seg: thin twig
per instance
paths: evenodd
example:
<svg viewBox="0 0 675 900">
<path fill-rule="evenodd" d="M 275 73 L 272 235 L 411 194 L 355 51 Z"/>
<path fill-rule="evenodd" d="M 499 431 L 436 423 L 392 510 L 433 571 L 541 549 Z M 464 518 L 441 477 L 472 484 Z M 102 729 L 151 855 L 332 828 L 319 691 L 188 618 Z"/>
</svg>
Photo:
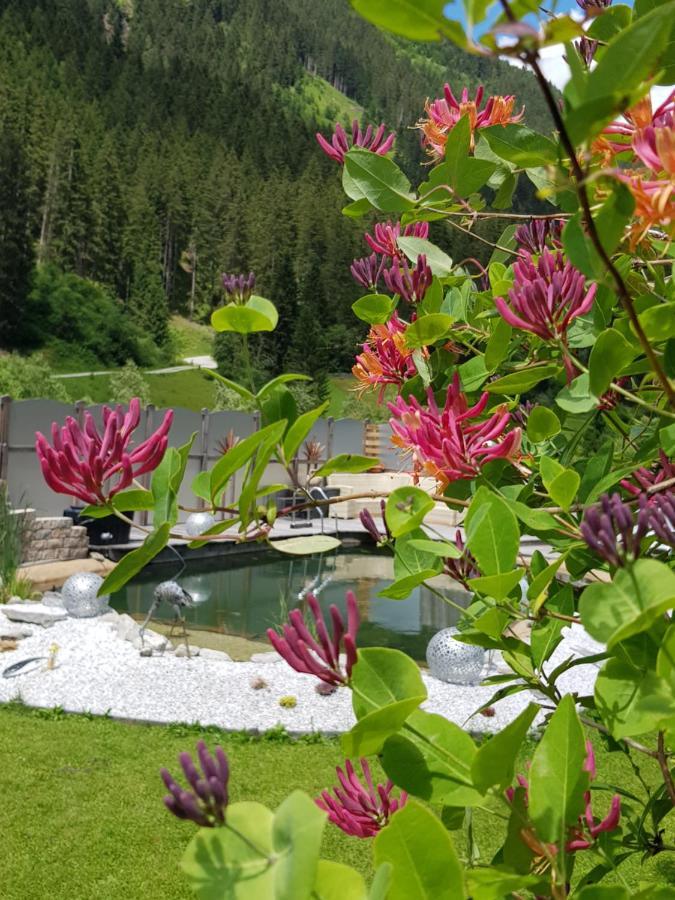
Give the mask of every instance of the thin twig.
<svg viewBox="0 0 675 900">
<path fill-rule="evenodd" d="M 659 731 L 657 741 L 657 753 L 656 757 L 658 761 L 663 777 L 666 788 L 671 800 L 673 807 L 675 807 L 675 784 L 669 766 L 665 746 L 664 735 L 664 731 Z"/>
</svg>

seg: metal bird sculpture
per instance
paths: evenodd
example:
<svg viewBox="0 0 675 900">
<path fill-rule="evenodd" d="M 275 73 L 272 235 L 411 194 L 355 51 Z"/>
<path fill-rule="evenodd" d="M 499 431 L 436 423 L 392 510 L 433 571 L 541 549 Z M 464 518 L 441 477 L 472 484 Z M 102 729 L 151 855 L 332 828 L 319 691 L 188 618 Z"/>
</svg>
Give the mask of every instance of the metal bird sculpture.
<svg viewBox="0 0 675 900">
<path fill-rule="evenodd" d="M 169 580 L 161 583 L 154 589 L 153 601 L 146 617 L 140 629 L 139 633 L 142 639 L 146 627 L 161 605 L 165 603 L 172 607 L 175 613 L 175 618 L 169 633 L 169 637 L 173 637 L 177 626 L 181 627 L 180 635 L 183 639 L 187 649 L 188 658 L 190 653 L 185 622 L 184 611 L 195 606 L 193 596 L 188 592 L 175 580 Z"/>
</svg>

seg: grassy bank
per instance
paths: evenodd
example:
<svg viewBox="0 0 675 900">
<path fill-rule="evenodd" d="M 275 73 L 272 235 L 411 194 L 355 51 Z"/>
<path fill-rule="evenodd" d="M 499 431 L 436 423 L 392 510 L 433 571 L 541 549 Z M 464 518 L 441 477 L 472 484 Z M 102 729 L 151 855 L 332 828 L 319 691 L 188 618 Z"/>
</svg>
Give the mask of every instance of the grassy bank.
<svg viewBox="0 0 675 900">
<path fill-rule="evenodd" d="M 163 787 L 157 774 L 161 765 L 177 772 L 176 754 L 192 748 L 201 735 L 211 747 L 220 742 L 230 757 L 232 800 L 256 799 L 274 808 L 295 787 L 313 795 L 334 783 L 334 767 L 343 761 L 338 740 L 326 739 L 296 742 L 276 733 L 261 739 L 186 726 L 155 727 L 125 724 L 105 719 L 34 710 L 14 705 L 0 707 L 0 771 L 3 777 L 3 858 L 2 897 L 6 900 L 92 900 L 173 900 L 192 896 L 177 865 L 194 826 L 174 819 L 162 808 Z M 369 843 L 350 838 L 329 824 L 325 831 L 323 856 L 352 865 L 371 876 Z M 600 779 L 639 792 L 639 783 L 624 756 L 597 746 Z M 633 886 L 643 877 L 667 883 L 675 877 L 675 866 L 666 853 L 640 867 L 636 859 L 621 867 L 622 876 Z M 500 830 L 494 813 L 477 811 L 474 828 L 483 860 L 491 859 Z M 648 759 L 641 772 L 647 783 L 655 784 L 658 776 L 655 764 Z M 582 871 L 594 863 L 591 854 L 579 854 L 578 865 Z M 464 852 L 466 839 L 460 830 L 454 838 L 460 854 Z M 607 793 L 595 800 L 599 811 L 607 806 Z M 522 767 L 533 749 L 528 746 L 523 753 Z"/>
</svg>

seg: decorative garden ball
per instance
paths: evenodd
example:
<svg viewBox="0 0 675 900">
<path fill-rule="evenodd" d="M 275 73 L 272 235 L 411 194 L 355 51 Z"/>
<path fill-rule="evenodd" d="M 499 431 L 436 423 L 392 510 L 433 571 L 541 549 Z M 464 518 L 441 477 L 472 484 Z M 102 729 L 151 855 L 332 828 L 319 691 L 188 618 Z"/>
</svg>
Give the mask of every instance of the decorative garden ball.
<svg viewBox="0 0 675 900">
<path fill-rule="evenodd" d="M 186 533 L 191 537 L 197 537 L 203 534 L 213 526 L 216 521 L 214 516 L 208 512 L 199 512 L 195 513 L 191 513 L 186 520 L 185 527 Z"/>
<path fill-rule="evenodd" d="M 61 592 L 64 607 L 70 616 L 77 617 L 92 617 L 100 615 L 109 610 L 108 603 L 110 595 L 96 596 L 103 582 L 102 576 L 91 572 L 80 572 L 70 576 L 63 585 Z"/>
<path fill-rule="evenodd" d="M 485 652 L 483 648 L 463 643 L 454 639 L 459 630 L 453 627 L 449 627 L 440 631 L 431 638 L 427 647 L 426 656 L 430 674 L 436 678 L 443 681 L 456 684 L 472 684 L 478 682 L 485 662 Z"/>
</svg>

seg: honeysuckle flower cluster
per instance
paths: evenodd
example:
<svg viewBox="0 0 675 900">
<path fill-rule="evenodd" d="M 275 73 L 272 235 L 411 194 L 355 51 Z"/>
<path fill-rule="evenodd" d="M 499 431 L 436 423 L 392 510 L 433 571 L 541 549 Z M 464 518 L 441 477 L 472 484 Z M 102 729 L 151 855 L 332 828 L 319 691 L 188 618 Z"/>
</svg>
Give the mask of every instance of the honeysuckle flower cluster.
<svg viewBox="0 0 675 900">
<path fill-rule="evenodd" d="M 649 503 L 650 512 L 649 521 L 650 526 L 657 539 L 665 545 L 671 548 L 675 547 L 675 494 L 671 491 L 654 494 Z"/>
<path fill-rule="evenodd" d="M 412 270 L 405 258 L 395 261 L 391 268 L 384 270 L 383 277 L 388 290 L 393 293 L 398 295 L 411 305 L 421 303 L 434 279 L 425 254 L 419 254 L 416 264 Z"/>
<path fill-rule="evenodd" d="M 410 236 L 427 239 L 429 231 L 429 222 L 412 223 L 402 228 L 401 223 L 388 221 L 384 223 L 377 223 L 374 227 L 372 235 L 367 233 L 364 236 L 366 242 L 374 253 L 383 256 L 392 258 L 395 262 L 401 259 L 404 255 L 398 246 L 398 238 L 402 236 Z"/>
<path fill-rule="evenodd" d="M 561 237 L 564 220 L 557 219 L 534 219 L 518 227 L 514 233 L 514 237 L 521 250 L 532 255 L 538 255 L 548 248 L 558 249 L 562 248 L 562 241 Z"/>
<path fill-rule="evenodd" d="M 173 410 L 167 411 L 159 428 L 133 449 L 129 445 L 140 423 L 141 409 L 139 398 L 130 401 L 126 414 L 119 404 L 114 410 L 105 405 L 102 410 L 103 434 L 99 431 L 90 412 L 85 411 L 83 427 L 72 417 L 67 418 L 64 426 L 60 428 L 56 422 L 51 425 L 52 445 L 40 431 L 36 433 L 36 451 L 45 481 L 54 492 L 72 496 L 92 505 L 104 504 L 115 495 L 130 486 L 135 479 L 157 468 L 164 456 L 168 443 L 168 435 L 173 419 Z"/>
<path fill-rule="evenodd" d="M 468 89 L 464 87 L 458 101 L 447 82 L 444 86 L 444 97 L 425 102 L 426 117 L 419 122 L 417 126 L 422 132 L 422 142 L 430 156 L 437 160 L 444 156 L 448 135 L 464 115 L 468 116 L 471 135 L 471 148 L 475 147 L 475 130 L 495 125 L 505 125 L 520 122 L 524 115 L 524 106 L 518 113 L 514 113 L 515 95 L 498 96 L 490 96 L 481 110 L 485 90 L 483 86 L 479 86 L 473 98 L 470 100 Z"/>
<path fill-rule="evenodd" d="M 268 629 L 267 635 L 274 648 L 292 668 L 299 672 L 312 675 L 327 683 L 337 686 L 348 682 L 357 657 L 356 640 L 360 620 L 355 594 L 351 591 L 346 593 L 347 623 L 335 605 L 330 606 L 329 611 L 332 627 L 332 637 L 330 635 L 320 606 L 314 594 L 308 594 L 307 601 L 316 636 L 311 633 L 299 608 L 292 610 L 289 615 L 289 623 L 284 625 L 282 636 L 272 629 Z M 345 656 L 344 663 L 339 659 L 342 651 Z"/>
<path fill-rule="evenodd" d="M 333 795 L 326 789 L 315 801 L 318 807 L 326 812 L 330 821 L 348 835 L 364 838 L 373 837 L 386 825 L 393 814 L 405 805 L 408 795 L 402 791 L 398 797 L 392 794 L 394 786 L 392 781 L 388 780 L 385 784 L 374 784 L 368 763 L 365 758 L 361 758 L 360 763 L 365 785 L 360 780 L 350 759 L 345 761 L 345 768 L 335 767 L 340 785 L 333 788 Z"/>
<path fill-rule="evenodd" d="M 621 487 L 629 493 L 636 497 L 642 493 L 670 481 L 675 478 L 675 464 L 663 450 L 659 450 L 659 457 L 656 466 L 651 470 L 641 466 L 633 472 L 630 477 L 621 481 Z"/>
<path fill-rule="evenodd" d="M 613 795 L 608 813 L 598 823 L 593 815 L 591 792 L 589 788 L 584 794 L 584 813 L 579 818 L 577 823 L 569 828 L 564 850 L 569 853 L 591 849 L 601 834 L 614 831 L 619 825 L 621 813 L 621 801 L 619 795 Z M 542 843 L 532 825 L 520 830 L 521 839 L 537 857 L 543 858 L 555 855 L 559 852 L 559 847 L 555 844 Z M 586 741 L 587 754 L 582 768 L 589 774 L 589 779 L 592 783 L 596 776 L 596 769 L 594 753 L 591 741 Z M 516 780 L 525 793 L 525 804 L 527 807 L 529 787 L 527 779 L 518 774 Z M 516 788 L 509 787 L 505 792 L 508 802 L 513 802 Z"/>
<path fill-rule="evenodd" d="M 256 277 L 253 272 L 249 272 L 248 275 L 241 274 L 237 275 L 223 273 L 222 278 L 222 282 L 228 301 L 243 305 L 251 296 L 255 287 Z"/>
<path fill-rule="evenodd" d="M 365 131 L 361 130 L 358 120 L 354 118 L 351 128 L 351 142 L 344 128 L 338 123 L 335 127 L 330 142 L 319 133 L 315 136 L 324 153 L 340 165 L 344 164 L 346 153 L 353 147 L 363 148 L 382 156 L 386 155 L 393 145 L 396 133 L 392 132 L 386 135 L 386 124 L 381 124 L 375 132 L 372 126 L 368 125 Z"/>
<path fill-rule="evenodd" d="M 624 566 L 638 558 L 641 552 L 641 542 L 650 529 L 650 509 L 645 495 L 640 495 L 637 516 L 628 504 L 624 503 L 618 493 L 611 495 L 604 494 L 601 498 L 599 504 L 587 509 L 580 527 L 582 535 L 590 548 L 610 565 L 618 567 Z"/>
<path fill-rule="evenodd" d="M 462 555 L 458 558 L 448 557 L 443 559 L 443 563 L 444 573 L 460 584 L 468 590 L 472 590 L 469 584 L 470 579 L 478 577 L 480 574 L 476 560 L 473 555 L 463 541 L 460 529 L 456 529 L 454 544 Z"/>
<path fill-rule="evenodd" d="M 399 388 L 410 378 L 415 376 L 417 371 L 413 359 L 413 350 L 407 347 L 405 340 L 406 327 L 395 312 L 386 324 L 376 324 L 371 327 L 367 340 L 362 347 L 362 351 L 356 358 L 352 371 L 359 383 L 360 390 L 376 387 L 380 390 L 379 397 L 381 403 L 387 385 L 393 385 Z"/>
<path fill-rule="evenodd" d="M 495 297 L 495 306 L 502 317 L 513 327 L 530 332 L 545 341 L 560 341 L 566 347 L 568 327 L 575 318 L 586 314 L 592 309 L 597 289 L 596 283 L 586 289 L 584 276 L 559 252 L 553 253 L 544 248 L 537 260 L 529 253 L 520 254 L 513 266 L 514 284 L 508 295 L 508 304 L 503 297 Z M 565 355 L 565 363 L 569 380 L 577 373 Z"/>
<path fill-rule="evenodd" d="M 178 818 L 192 821 L 202 827 L 216 827 L 224 824 L 228 802 L 229 765 L 226 755 L 220 746 L 216 746 L 213 757 L 208 751 L 204 741 L 200 740 L 196 745 L 198 761 L 202 769 L 201 773 L 189 753 L 180 753 L 178 759 L 191 790 L 184 789 L 173 777 L 166 768 L 162 768 L 160 774 L 169 794 L 163 798 L 168 810 Z"/>
<path fill-rule="evenodd" d="M 386 265 L 386 258 L 380 257 L 377 253 L 373 252 L 370 256 L 354 259 L 350 267 L 350 271 L 355 281 L 367 290 L 376 290 L 381 279 Z"/>
<path fill-rule="evenodd" d="M 393 417 L 390 422 L 394 434 L 393 441 L 397 446 L 412 452 L 414 470 L 434 477 L 443 490 L 452 481 L 476 477 L 487 462 L 500 458 L 513 459 L 518 455 L 521 442 L 520 428 L 507 432 L 511 416 L 503 405 L 486 419 L 480 419 L 487 406 L 489 395 L 486 391 L 474 406 L 469 407 L 466 397 L 460 389 L 459 377 L 456 373 L 447 391 L 444 408 L 440 411 L 431 388 L 427 394 L 427 406 L 423 407 L 416 398 L 411 396 L 407 401 L 400 397 L 388 405 Z"/>
<path fill-rule="evenodd" d="M 392 537 L 387 525 L 385 516 L 386 502 L 381 499 L 380 504 L 381 514 L 385 529 L 385 534 L 381 533 L 370 511 L 364 507 L 359 513 L 359 518 L 366 531 L 373 540 L 378 546 L 382 544 Z"/>
</svg>

